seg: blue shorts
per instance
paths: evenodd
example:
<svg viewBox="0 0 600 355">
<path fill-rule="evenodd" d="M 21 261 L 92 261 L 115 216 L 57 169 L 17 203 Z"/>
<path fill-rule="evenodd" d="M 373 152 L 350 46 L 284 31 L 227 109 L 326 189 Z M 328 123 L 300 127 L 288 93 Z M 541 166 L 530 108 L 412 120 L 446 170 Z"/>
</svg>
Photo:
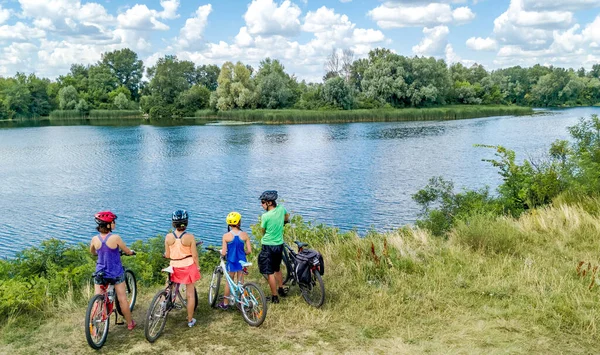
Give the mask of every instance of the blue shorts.
<svg viewBox="0 0 600 355">
<path fill-rule="evenodd" d="M 115 278 L 108 278 L 104 277 L 100 279 L 98 277 L 94 277 L 94 284 L 98 285 L 109 284 L 117 285 L 125 281 L 125 273 L 122 273 L 121 275 Z"/>
</svg>

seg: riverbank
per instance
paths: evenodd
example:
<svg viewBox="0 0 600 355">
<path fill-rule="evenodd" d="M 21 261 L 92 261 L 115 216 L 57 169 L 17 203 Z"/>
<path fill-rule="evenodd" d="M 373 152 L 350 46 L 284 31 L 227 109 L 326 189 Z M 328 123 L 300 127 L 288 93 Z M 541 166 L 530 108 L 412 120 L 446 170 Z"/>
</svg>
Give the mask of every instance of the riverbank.
<svg viewBox="0 0 600 355">
<path fill-rule="evenodd" d="M 200 304 L 196 317 L 200 322 L 195 328 L 187 329 L 182 312 L 172 313 L 163 336 L 154 344 L 147 343 L 143 334 L 143 318 L 151 296 L 161 287 L 159 280 L 143 288 L 134 313 L 140 327 L 131 333 L 122 327 L 112 324 L 105 351 L 136 354 L 150 352 L 173 353 L 189 352 L 216 353 L 230 352 L 253 353 L 275 352 L 288 353 L 506 353 L 549 353 L 596 353 L 600 319 L 599 286 L 592 283 L 593 275 L 578 276 L 577 267 L 580 261 L 585 261 L 583 269 L 591 270 L 600 263 L 597 257 L 597 241 L 600 236 L 600 223 L 597 216 L 585 210 L 600 210 L 600 202 L 587 201 L 586 209 L 576 204 L 564 204 L 534 210 L 517 218 L 479 216 L 456 226 L 446 239 L 433 237 L 425 230 L 407 229 L 360 238 L 352 233 L 340 233 L 332 228 L 310 226 L 297 219 L 287 229 L 286 236 L 306 241 L 324 254 L 327 301 L 322 309 L 313 309 L 305 304 L 296 290 L 279 304 L 270 306 L 265 323 L 258 329 L 247 326 L 239 313 L 208 309 L 206 299 L 211 267 L 202 265 L 203 279 L 198 285 Z M 89 289 L 77 290 L 58 296 L 40 312 L 11 316 L 0 327 L 0 353 L 95 353 L 87 346 L 82 325 Z M 153 253 L 161 249 L 161 240 L 153 240 L 142 247 L 136 258 L 128 258 L 127 263 L 134 267 L 141 282 L 153 279 Z M 80 258 L 80 266 L 86 264 L 89 257 L 68 252 L 56 260 Z M 267 286 L 254 268 L 248 279 L 258 281 L 266 291 Z M 29 300 L 32 295 L 23 289 L 17 292 Z M 0 299 L 7 301 L 6 288 L 0 290 Z"/>
<path fill-rule="evenodd" d="M 426 108 L 355 110 L 253 110 L 212 111 L 208 110 L 197 111 L 194 117 L 199 118 L 222 120 L 231 120 L 245 122 L 253 122 L 271 124 L 332 123 L 373 122 L 410 121 L 443 120 L 450 120 L 497 116 L 520 115 L 525 115 L 533 113 L 533 109 L 529 107 L 511 106 L 502 105 L 496 106 L 472 105 L 474 106 L 449 106 Z"/>
</svg>

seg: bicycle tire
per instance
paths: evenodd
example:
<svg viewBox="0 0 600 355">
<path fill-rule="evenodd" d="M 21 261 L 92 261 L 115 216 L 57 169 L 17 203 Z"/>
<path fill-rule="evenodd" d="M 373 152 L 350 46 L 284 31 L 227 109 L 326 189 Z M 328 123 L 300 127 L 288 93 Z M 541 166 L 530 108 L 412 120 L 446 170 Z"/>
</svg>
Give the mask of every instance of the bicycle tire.
<svg viewBox="0 0 600 355">
<path fill-rule="evenodd" d="M 243 285 L 243 293 L 241 296 L 241 310 L 243 318 L 250 326 L 258 327 L 263 323 L 266 317 L 268 308 L 263 290 L 254 283 L 250 282 Z"/>
<path fill-rule="evenodd" d="M 222 272 L 220 266 L 217 266 L 214 270 L 212 276 L 211 281 L 209 285 L 208 300 L 210 307 L 214 308 L 216 307 L 219 294 L 220 285 L 222 276 Z"/>
<path fill-rule="evenodd" d="M 165 290 L 160 290 L 153 298 L 147 311 L 144 329 L 144 333 L 147 340 L 152 343 L 159 338 L 165 326 L 167 317 L 170 310 L 168 307 L 169 301 L 168 303 L 169 292 Z"/>
<path fill-rule="evenodd" d="M 324 283 L 320 274 L 319 270 L 311 270 L 311 285 L 299 284 L 301 291 L 302 296 L 307 303 L 312 306 L 316 308 L 320 307 L 324 304 L 325 300 L 325 290 Z M 314 298 L 312 294 L 315 291 L 319 292 Z"/>
<path fill-rule="evenodd" d="M 134 273 L 130 270 L 125 270 L 125 283 L 127 299 L 129 300 L 129 307 L 130 311 L 133 311 L 137 297 L 137 281 Z M 120 306 L 118 306 L 117 311 L 120 316 L 123 316 Z"/>
<path fill-rule="evenodd" d="M 104 345 L 108 335 L 110 319 L 110 314 L 107 314 L 105 318 L 103 327 L 99 328 L 104 328 L 100 337 L 92 336 L 98 332 L 93 330 L 93 325 L 97 323 L 96 316 L 92 317 L 92 312 L 95 311 L 95 315 L 100 315 L 102 319 L 105 311 L 104 295 L 96 294 L 90 300 L 86 311 L 85 324 L 85 333 L 87 342 L 93 349 L 98 350 Z"/>
<path fill-rule="evenodd" d="M 178 297 L 180 301 L 183 305 L 183 309 L 187 307 L 187 294 L 183 292 L 182 293 L 181 287 L 178 291 Z M 198 294 L 196 289 L 194 286 L 194 295 L 195 301 L 194 310 L 195 312 L 198 306 Z"/>
</svg>

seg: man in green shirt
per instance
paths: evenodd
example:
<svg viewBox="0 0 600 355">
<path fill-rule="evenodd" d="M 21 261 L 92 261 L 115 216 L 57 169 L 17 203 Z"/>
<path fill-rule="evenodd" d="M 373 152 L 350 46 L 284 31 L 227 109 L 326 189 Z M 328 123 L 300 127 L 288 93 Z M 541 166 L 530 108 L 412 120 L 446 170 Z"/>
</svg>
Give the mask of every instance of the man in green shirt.
<svg viewBox="0 0 600 355">
<path fill-rule="evenodd" d="M 283 252 L 283 238 L 284 224 L 289 221 L 289 214 L 283 206 L 277 204 L 277 191 L 271 190 L 264 192 L 260 197 L 262 207 L 267 211 L 262 215 L 261 222 L 261 227 L 263 232 L 263 236 L 261 240 L 262 248 L 258 258 L 258 263 L 260 272 L 267 276 L 272 295 L 271 300 L 272 303 L 279 303 L 279 299 L 278 294 L 284 297 L 285 293 L 283 286 L 283 278 L 280 269 Z"/>
</svg>

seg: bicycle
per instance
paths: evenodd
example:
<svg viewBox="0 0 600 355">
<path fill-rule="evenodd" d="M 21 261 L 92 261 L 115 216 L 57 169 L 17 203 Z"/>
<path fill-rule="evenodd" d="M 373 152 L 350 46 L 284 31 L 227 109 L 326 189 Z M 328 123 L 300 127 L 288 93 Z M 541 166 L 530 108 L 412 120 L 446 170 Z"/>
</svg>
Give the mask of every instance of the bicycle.
<svg viewBox="0 0 600 355">
<path fill-rule="evenodd" d="M 321 274 L 319 270 L 320 265 L 317 262 L 312 264 L 310 268 L 310 282 L 308 283 L 301 282 L 297 274 L 298 256 L 308 244 L 302 242 L 294 241 L 298 248 L 298 253 L 294 252 L 292 248 L 286 243 L 284 243 L 283 254 L 283 259 L 282 261 L 287 271 L 287 274 L 283 282 L 283 286 L 287 286 L 286 294 L 288 292 L 290 287 L 297 284 L 299 286 L 303 299 L 310 305 L 316 308 L 321 307 L 325 301 L 325 289 Z"/>
<path fill-rule="evenodd" d="M 109 329 L 110 318 L 115 312 L 115 325 L 124 324 L 124 322 L 118 322 L 118 315 L 123 316 L 120 307 L 118 297 L 116 297 L 114 286 L 114 280 L 104 278 L 104 272 L 93 272 L 92 278 L 98 280 L 100 284 L 101 293 L 93 296 L 90 300 L 86 311 L 85 326 L 86 339 L 89 345 L 94 349 L 100 349 L 106 341 Z M 131 270 L 125 268 L 125 278 L 127 299 L 129 300 L 129 309 L 133 312 L 137 296 L 137 283 L 135 275 Z M 121 256 L 127 255 L 121 251 Z"/>
<path fill-rule="evenodd" d="M 174 309 L 178 310 L 187 308 L 187 300 L 185 296 L 186 292 L 185 285 L 180 284 L 172 281 L 171 278 L 174 267 L 170 266 L 161 270 L 167 273 L 167 285 L 165 289 L 158 292 L 153 298 L 148 309 L 144 328 L 145 338 L 151 343 L 155 342 L 160 337 L 165 326 L 167 317 L 170 311 Z M 195 297 L 194 312 L 197 308 L 198 304 L 198 297 L 196 288 L 194 286 L 194 297 Z M 201 241 L 196 244 L 199 245 Z"/>
<path fill-rule="evenodd" d="M 214 269 L 209 287 L 208 300 L 211 307 L 215 308 L 219 295 L 219 290 L 222 276 L 224 275 L 225 279 L 229 286 L 230 294 L 228 298 L 241 312 L 244 320 L 251 326 L 258 327 L 264 322 L 267 314 L 267 307 L 266 298 L 263 291 L 255 283 L 249 282 L 242 285 L 242 282 L 235 283 L 226 270 L 225 258 L 221 255 L 221 251 L 213 248 L 205 248 L 220 255 L 220 264 Z M 244 273 L 247 273 L 247 268 L 253 263 L 245 262 L 241 262 Z"/>
</svg>

